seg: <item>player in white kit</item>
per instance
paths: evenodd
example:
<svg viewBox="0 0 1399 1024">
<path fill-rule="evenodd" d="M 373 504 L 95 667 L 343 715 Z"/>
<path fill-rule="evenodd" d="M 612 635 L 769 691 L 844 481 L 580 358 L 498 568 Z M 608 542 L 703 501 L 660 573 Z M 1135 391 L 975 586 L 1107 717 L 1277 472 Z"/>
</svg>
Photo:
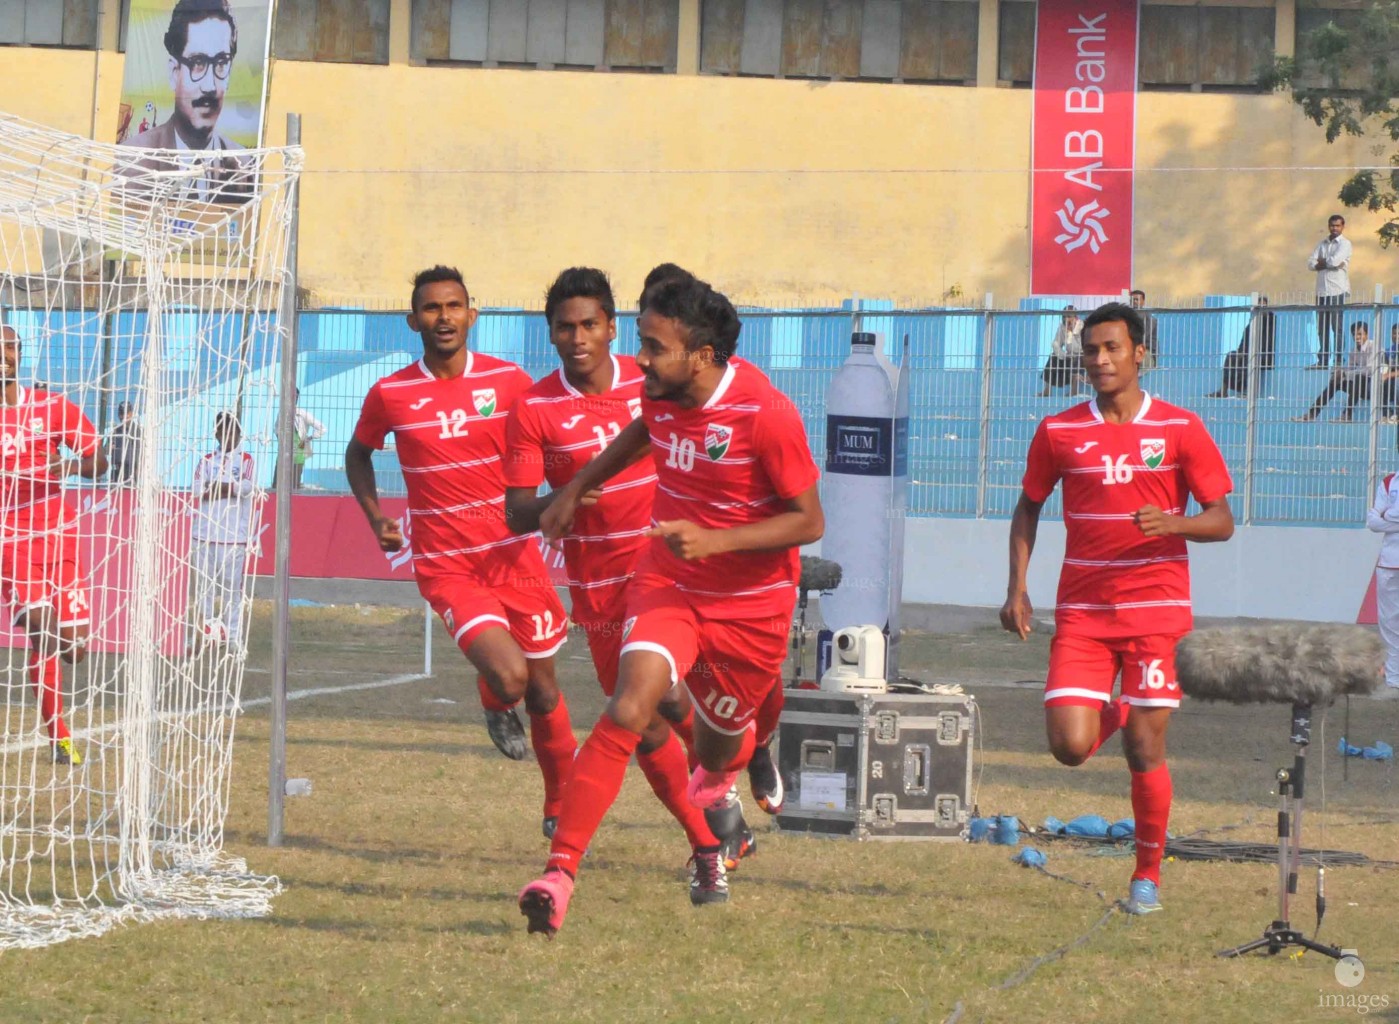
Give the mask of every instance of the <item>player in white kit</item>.
<svg viewBox="0 0 1399 1024">
<path fill-rule="evenodd" d="M 199 461 L 194 472 L 193 495 L 197 502 L 191 524 L 191 567 L 202 636 L 206 643 L 218 645 L 226 643 L 230 652 L 241 653 L 245 647 L 242 623 L 245 572 L 257 530 L 255 467 L 251 455 L 241 449 L 241 427 L 234 413 L 220 411 L 215 420 L 214 435 L 218 446 Z"/>
</svg>

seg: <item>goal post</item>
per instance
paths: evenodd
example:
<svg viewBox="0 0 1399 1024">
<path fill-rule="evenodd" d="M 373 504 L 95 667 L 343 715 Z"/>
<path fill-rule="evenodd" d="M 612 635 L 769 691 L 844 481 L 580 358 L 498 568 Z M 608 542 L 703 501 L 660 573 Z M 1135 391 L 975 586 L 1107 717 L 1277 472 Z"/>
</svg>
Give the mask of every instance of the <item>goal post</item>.
<svg viewBox="0 0 1399 1024">
<path fill-rule="evenodd" d="M 104 931 L 118 921 L 180 916 L 242 916 L 266 913 L 279 886 L 222 849 L 251 602 L 250 558 L 272 535 L 259 499 L 272 484 L 284 383 L 278 364 L 288 335 L 288 249 L 302 155 L 297 146 L 220 153 L 145 150 L 99 143 L 0 113 L 0 321 L 18 336 L 18 365 L 6 369 L 0 423 L 0 648 L 0 948 L 41 945 Z M 71 473 L 99 435 L 111 468 L 93 480 Z M 67 463 L 41 458 L 54 446 Z"/>
</svg>

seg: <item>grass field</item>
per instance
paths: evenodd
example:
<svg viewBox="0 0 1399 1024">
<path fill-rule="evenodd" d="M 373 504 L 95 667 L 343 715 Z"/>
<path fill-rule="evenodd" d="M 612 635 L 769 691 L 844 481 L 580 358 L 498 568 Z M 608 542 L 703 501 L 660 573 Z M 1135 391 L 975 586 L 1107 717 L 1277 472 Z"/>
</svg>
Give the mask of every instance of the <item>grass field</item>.
<svg viewBox="0 0 1399 1024">
<path fill-rule="evenodd" d="M 736 1021 L 1245 1022 L 1353 1019 L 1363 997 L 1371 1020 L 1399 1019 L 1399 873 L 1379 867 L 1329 869 L 1324 941 L 1359 949 L 1368 971 L 1359 988 L 1342 988 L 1329 961 L 1316 955 L 1217 960 L 1215 951 L 1254 938 L 1274 916 L 1276 868 L 1268 864 L 1168 863 L 1163 878 L 1164 913 L 1136 920 L 1108 911 L 1125 889 L 1132 860 L 1062 843 L 1042 845 L 1056 878 L 1012 865 L 1007 847 L 953 843 L 864 843 L 777 833 L 760 821 L 759 852 L 732 876 L 730 904 L 696 910 L 687 903 L 684 839 L 634 770 L 586 862 L 565 928 L 553 943 L 525 933 L 514 894 L 542 868 L 547 846 L 539 834 L 541 784 L 534 766 L 504 761 L 487 740 L 464 661 L 437 629 L 433 679 L 310 697 L 290 704 L 288 774 L 313 779 L 313 795 L 287 800 L 285 847 L 266 845 L 267 706 L 253 705 L 240 721 L 227 845 L 256 871 L 278 874 L 286 888 L 268 919 L 163 923 L 119 929 L 99 939 L 0 955 L 0 1021 Z M 987 627 L 907 638 L 904 671 L 927 681 L 969 682 L 983 709 L 985 750 L 978 796 L 981 813 L 1015 813 L 1026 823 L 1093 812 L 1111 819 L 1130 816 L 1126 771 L 1116 739 L 1083 769 L 1060 768 L 1045 752 L 1037 687 L 1011 684 L 1043 674 L 1045 638 L 1022 644 Z M 1240 825 L 1220 837 L 1274 841 L 1273 770 L 1292 760 L 1286 707 L 1229 708 L 1195 704 L 1182 710 L 1171 728 L 1175 834 Z M 292 690 L 345 687 L 420 671 L 422 615 L 388 608 L 294 608 Z M 1304 842 L 1399 861 L 1399 791 L 1390 765 L 1352 761 L 1343 783 L 1337 709 L 1313 746 Z M 580 641 L 565 647 L 559 667 L 581 735 L 602 708 Z M 1399 703 L 1354 702 L 1356 740 L 1399 738 Z M 259 605 L 245 698 L 269 689 L 268 609 Z M 1292 923 L 1312 932 L 1315 872 L 1305 872 Z"/>
</svg>

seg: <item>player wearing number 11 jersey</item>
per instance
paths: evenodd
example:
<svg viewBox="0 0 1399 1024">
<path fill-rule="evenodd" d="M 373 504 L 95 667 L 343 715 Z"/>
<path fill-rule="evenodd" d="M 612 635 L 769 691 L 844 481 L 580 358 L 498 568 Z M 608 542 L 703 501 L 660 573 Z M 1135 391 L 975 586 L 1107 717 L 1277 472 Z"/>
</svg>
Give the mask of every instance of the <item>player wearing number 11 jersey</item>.
<svg viewBox="0 0 1399 1024">
<path fill-rule="evenodd" d="M 408 324 L 423 340 L 422 360 L 378 381 L 368 393 L 345 458 L 347 479 L 383 551 L 399 551 L 405 540 L 398 522 L 381 513 L 371 455 L 394 433 L 408 497 L 414 572 L 420 591 L 479 674 L 478 686 L 492 740 L 509 757 L 522 760 L 526 753 L 515 707 L 522 699 L 529 714 L 531 740 L 545 783 L 544 818 L 556 817 L 576 747 L 566 706 L 555 679 L 554 654 L 566 639 L 567 617 L 548 577 L 534 536 L 513 535 L 506 527 L 504 512 L 504 441 L 507 413 L 532 381 L 517 365 L 467 349 L 467 335 L 477 316 L 459 272 L 441 265 L 416 275 Z"/>
<path fill-rule="evenodd" d="M 1181 701 L 1173 658 L 1177 641 L 1192 628 L 1186 541 L 1225 541 L 1233 534 L 1233 520 L 1226 498 L 1233 485 L 1220 452 L 1197 415 L 1153 398 L 1139 387 L 1139 369 L 1145 354 L 1142 319 L 1135 310 L 1119 302 L 1100 306 L 1083 322 L 1081 364 L 1097 394 L 1094 399 L 1041 421 L 1030 447 L 1022 492 L 1011 526 L 1009 595 L 1001 611 L 1002 626 L 1024 638 L 1033 626 L 1026 577 L 1042 506 L 1061 480 L 1067 536 L 1044 701 L 1050 749 L 1058 761 L 1071 766 L 1082 764 L 1120 727 L 1131 776 L 1137 860 L 1124 909 L 1141 915 L 1159 909 L 1159 873 L 1172 795 L 1165 745 L 1168 717 Z M 1202 508 L 1198 515 L 1185 514 L 1192 495 Z M 1113 684 L 1121 676 L 1120 698 L 1112 701 Z"/>
</svg>

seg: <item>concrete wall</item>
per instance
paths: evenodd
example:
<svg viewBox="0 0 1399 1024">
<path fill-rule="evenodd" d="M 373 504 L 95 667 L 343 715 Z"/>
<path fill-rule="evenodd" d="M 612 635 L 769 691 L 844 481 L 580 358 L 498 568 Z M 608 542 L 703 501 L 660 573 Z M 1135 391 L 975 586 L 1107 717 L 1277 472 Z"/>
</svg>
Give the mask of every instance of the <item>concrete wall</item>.
<svg viewBox="0 0 1399 1024">
<path fill-rule="evenodd" d="M 1239 527 L 1229 543 L 1190 545 L 1194 613 L 1201 616 L 1270 618 L 1354 623 L 1376 563 L 1380 538 L 1364 530 L 1281 527 Z M 998 607 L 1004 602 L 1008 569 L 1009 521 L 917 518 L 907 522 L 904 576 L 906 602 Z M 1039 616 L 1051 619 L 1064 543 L 1063 522 L 1047 519 L 1041 522 L 1030 572 L 1030 596 Z"/>
<path fill-rule="evenodd" d="M 975 300 L 990 291 L 1007 305 L 1027 291 L 1030 100 L 1027 90 L 709 77 L 413 66 L 405 58 L 384 66 L 274 62 L 268 141 L 282 140 L 286 111 L 301 112 L 307 153 L 300 259 L 302 283 L 327 300 L 402 301 L 411 272 L 432 261 L 456 262 L 486 305 L 535 304 L 558 268 L 593 262 L 610 269 L 622 298 L 632 302 L 648 267 L 666 258 L 695 266 L 743 302 L 777 305 L 832 302 L 854 295 L 936 303 L 956 292 Z M 1138 96 L 1136 279 L 1154 297 L 1312 289 L 1304 258 L 1322 231 L 1344 173 L 1292 169 L 1371 161 L 1370 147 L 1351 139 L 1331 147 L 1284 97 L 1153 92 Z M 110 137 L 115 125 L 123 55 L 0 46 L 0 103 L 7 111 L 82 134 Z M 1373 242 L 1374 216 L 1350 214 L 1356 281 L 1367 288 L 1394 260 Z"/>
</svg>

